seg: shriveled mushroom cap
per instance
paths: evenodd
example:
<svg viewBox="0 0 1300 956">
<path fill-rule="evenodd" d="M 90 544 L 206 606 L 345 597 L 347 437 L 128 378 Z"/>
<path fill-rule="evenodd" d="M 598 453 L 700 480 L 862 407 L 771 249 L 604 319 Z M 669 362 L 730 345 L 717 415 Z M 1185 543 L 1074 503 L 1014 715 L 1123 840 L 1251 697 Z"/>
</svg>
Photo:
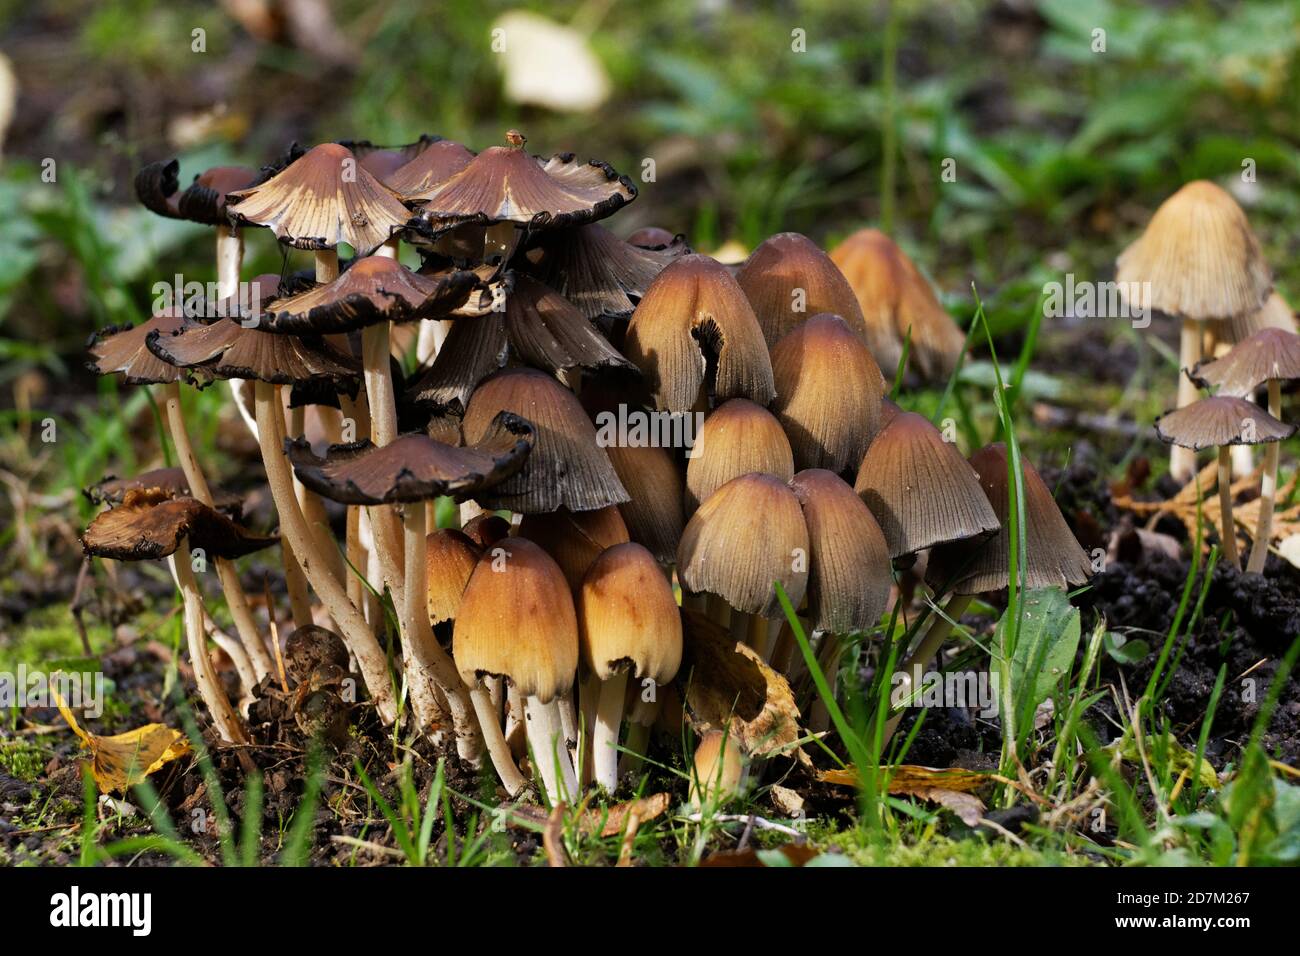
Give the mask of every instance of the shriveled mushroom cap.
<svg viewBox="0 0 1300 956">
<path fill-rule="evenodd" d="M 463 413 L 474 390 L 490 375 L 506 366 L 510 351 L 504 316 L 497 312 L 489 312 L 483 315 L 455 320 L 434 361 L 410 387 L 408 398 L 415 404 L 427 406 L 437 412 Z"/>
<path fill-rule="evenodd" d="M 886 608 L 893 582 L 891 557 L 882 531 L 868 508 L 848 484 L 832 472 L 824 469 L 811 469 L 798 472 L 789 483 L 802 508 L 810 540 L 808 596 L 808 613 L 815 627 L 839 634 L 870 629 L 878 624 Z"/>
<path fill-rule="evenodd" d="M 191 497 L 188 481 L 181 467 L 166 467 L 142 472 L 131 478 L 107 477 L 89 488 L 84 489 L 83 493 L 92 504 L 120 505 L 128 493 L 141 490 L 160 493 L 168 497 Z M 242 499 L 235 494 L 211 488 L 216 509 L 237 518 L 242 510 Z"/>
<path fill-rule="evenodd" d="M 946 378 L 955 367 L 965 345 L 965 337 L 939 301 L 931 285 L 915 264 L 891 238 L 877 229 L 862 229 L 847 237 L 829 255 L 848 280 L 861 307 L 868 331 L 867 342 L 883 373 L 892 377 L 900 359 L 904 342 L 910 337 L 909 360 L 924 379 L 932 381 Z"/>
<path fill-rule="evenodd" d="M 1196 180 L 1183 186 L 1158 208 L 1142 235 L 1118 256 L 1116 279 L 1125 298 L 1134 306 L 1155 309 L 1184 320 L 1224 320 L 1254 312 L 1264 305 L 1272 285 L 1271 273 L 1245 215 L 1233 197 L 1214 183 Z"/>
<path fill-rule="evenodd" d="M 353 247 L 359 256 L 367 256 L 402 228 L 410 216 L 396 195 L 361 166 L 356 156 L 346 147 L 332 142 L 315 146 L 261 185 L 228 193 L 228 209 L 234 219 L 270 227 L 280 241 L 300 249 L 331 249 L 343 242 Z"/>
<path fill-rule="evenodd" d="M 578 661 L 577 621 L 571 590 L 558 565 L 537 545 L 521 537 L 509 537 L 492 546 L 479 561 L 464 592 L 453 630 L 453 656 L 463 680 L 472 687 L 484 676 L 501 676 L 509 679 L 521 695 L 546 703 L 572 688 Z"/>
<path fill-rule="evenodd" d="M 710 388 L 718 402 L 741 396 L 764 406 L 770 403 L 775 393 L 770 360 L 761 329 L 746 296 L 725 267 L 706 255 L 685 255 L 667 266 L 651 284 L 629 321 L 623 352 L 641 370 L 656 408 L 681 413 L 703 406 Z"/>
<path fill-rule="evenodd" d="M 867 331 L 860 306 L 847 280 L 827 255 L 808 238 L 798 233 L 788 232 L 771 236 L 754 249 L 735 278 L 752 305 L 769 349 L 800 323 L 815 315 L 828 312 L 841 316 L 852 331 L 867 341 Z"/>
<path fill-rule="evenodd" d="M 1298 331 L 1295 316 L 1290 306 L 1275 289 L 1259 310 L 1216 324 L 1214 331 L 1217 339 L 1222 342 L 1237 343 L 1264 329 L 1277 329 L 1294 333 Z"/>
<path fill-rule="evenodd" d="M 389 444 L 378 448 L 367 441 L 330 447 L 325 458 L 316 457 L 307 441 L 301 438 L 286 443 L 287 454 L 301 483 L 326 498 L 346 504 L 359 505 L 421 501 L 445 495 L 472 497 L 515 475 L 528 456 L 534 436 L 530 423 L 508 412 L 496 415 L 472 446 L 462 447 L 445 444 L 420 433 L 403 434 Z"/>
<path fill-rule="evenodd" d="M 930 586 L 938 590 L 947 584 L 954 593 L 976 594 L 1008 587 L 1011 540 L 1009 528 L 1010 503 L 1007 450 L 1004 443 L 994 443 L 975 452 L 970 459 L 981 485 L 1001 524 L 998 533 L 986 541 L 969 541 L 939 546 L 931 553 L 926 576 Z M 1051 587 L 1064 589 L 1085 583 L 1093 574 L 1091 562 L 1068 527 L 1050 491 L 1032 466 L 1022 458 L 1023 474 L 1025 542 L 1025 588 L 1030 589 Z"/>
<path fill-rule="evenodd" d="M 823 314 L 799 324 L 776 344 L 771 353 L 777 396 L 774 409 L 793 449 L 795 468 L 825 468 L 839 475 L 858 465 L 879 426 L 881 400 L 886 390 L 882 374 L 864 342 L 837 316 Z"/>
<path fill-rule="evenodd" d="M 732 399 L 717 407 L 705 420 L 687 465 L 684 502 L 686 516 L 693 514 L 703 500 L 732 479 L 753 472 L 765 473 L 787 482 L 794 473 L 794 460 L 790 443 L 778 419 L 764 408 L 746 399 Z"/>
<path fill-rule="evenodd" d="M 259 176 L 258 170 L 241 166 L 221 166 L 213 167 L 197 175 L 189 187 L 183 190 L 179 188 L 179 162 L 174 159 L 146 165 L 135 176 L 135 188 L 138 200 L 147 208 L 164 217 L 188 220 L 208 225 L 229 225 L 226 207 L 227 193 L 251 186 Z"/>
<path fill-rule="evenodd" d="M 554 513 L 525 515 L 519 524 L 519 534 L 536 543 L 555 559 L 575 592 L 581 585 L 584 576 L 591 565 L 602 552 L 611 547 L 629 540 L 628 530 L 616 506 L 581 512 L 571 512 L 564 508 Z"/>
<path fill-rule="evenodd" d="M 480 503 L 525 514 L 551 512 L 563 507 L 573 511 L 588 511 L 629 500 L 603 448 L 597 444 L 595 428 L 575 396 L 548 375 L 531 369 L 506 369 L 481 383 L 469 401 L 462 427 L 466 442 L 481 441 L 494 417 L 501 411 L 513 412 L 533 424 L 536 434 L 533 449 L 522 470 L 478 498 Z"/>
<path fill-rule="evenodd" d="M 443 138 L 428 144 L 422 151 L 384 179 L 385 184 L 405 200 L 441 184 L 467 166 L 474 159 L 474 154 L 461 144 Z"/>
<path fill-rule="evenodd" d="M 304 386 L 321 385 L 333 391 L 355 388 L 361 374 L 360 364 L 352 356 L 344 354 L 317 336 L 304 337 L 279 335 L 248 327 L 232 319 L 223 319 L 209 324 L 187 322 L 172 331 L 154 330 L 147 337 L 147 347 L 157 358 L 181 369 L 192 369 L 212 378 L 254 380 L 284 385 Z"/>
<path fill-rule="evenodd" d="M 661 249 L 678 242 L 684 242 L 684 237 L 657 226 L 649 226 L 638 229 L 628 236 L 626 241 L 630 244 L 645 249 Z"/>
<path fill-rule="evenodd" d="M 147 348 L 147 338 L 154 333 L 170 333 L 180 328 L 183 323 L 179 309 L 172 309 L 155 315 L 139 325 L 107 327 L 96 332 L 91 337 L 88 348 L 92 360 L 86 364 L 90 370 L 101 375 L 121 373 L 123 383 L 131 385 L 164 384 L 176 382 L 188 377 L 188 373 L 154 354 Z"/>
<path fill-rule="evenodd" d="M 237 558 L 277 543 L 275 537 L 253 534 L 218 511 L 192 498 L 176 497 L 161 489 L 138 489 L 127 492 L 119 505 L 97 515 L 81 536 L 82 547 L 88 555 L 127 561 L 159 559 L 173 554 L 187 538 L 190 549 L 202 549 L 209 558 Z"/>
<path fill-rule="evenodd" d="M 662 562 L 669 565 L 675 562 L 678 544 L 685 525 L 684 502 L 684 478 L 671 454 L 663 447 L 615 445 L 605 449 L 620 480 L 630 496 L 630 500 L 618 506 L 632 540 L 642 544 Z"/>
<path fill-rule="evenodd" d="M 1156 419 L 1155 430 L 1162 441 L 1195 450 L 1238 444 L 1257 444 L 1285 440 L 1295 433 L 1296 427 L 1279 421 L 1262 408 L 1243 398 L 1224 395 L 1215 395 L 1166 413 Z"/>
<path fill-rule="evenodd" d="M 1261 385 L 1271 380 L 1294 380 L 1300 377 L 1300 335 L 1278 328 L 1265 328 L 1233 346 L 1225 355 L 1211 361 L 1198 363 L 1191 373 L 1191 378 L 1204 387 L 1215 387 L 1218 395 L 1244 397 L 1249 396 Z"/>
<path fill-rule="evenodd" d="M 440 529 L 426 536 L 426 559 L 427 605 L 431 623 L 436 624 L 456 618 L 465 588 L 475 567 L 483 552 L 482 548 L 465 533 L 452 529 Z"/>
<path fill-rule="evenodd" d="M 773 582 L 778 580 L 795 608 L 803 601 L 808 578 L 809 534 L 798 500 L 784 481 L 769 475 L 748 474 L 729 481 L 704 501 L 687 524 L 678 549 L 677 564 L 679 578 L 687 591 L 717 594 L 736 610 L 769 618 L 780 617 L 783 612 Z"/>
<path fill-rule="evenodd" d="M 629 666 L 631 675 L 638 681 L 650 678 L 658 685 L 668 684 L 676 676 L 682 657 L 682 617 L 671 587 L 654 557 L 642 545 L 624 543 L 608 548 L 594 560 L 580 584 L 577 603 L 581 657 L 599 679 L 608 680 L 623 666 Z"/>
<path fill-rule="evenodd" d="M 861 463 L 854 488 L 874 515 L 889 545 L 891 558 L 902 557 L 944 542 L 991 535 L 999 529 L 997 517 L 981 489 L 976 474 L 954 444 L 947 443 L 939 431 L 925 418 L 912 412 L 901 412 L 875 437 Z"/>
</svg>

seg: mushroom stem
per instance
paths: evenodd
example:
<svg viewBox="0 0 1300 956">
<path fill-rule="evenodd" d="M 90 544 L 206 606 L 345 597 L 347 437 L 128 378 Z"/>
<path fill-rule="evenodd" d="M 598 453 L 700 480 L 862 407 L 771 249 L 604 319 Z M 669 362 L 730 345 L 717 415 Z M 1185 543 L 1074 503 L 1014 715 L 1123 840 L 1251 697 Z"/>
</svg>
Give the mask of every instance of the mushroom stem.
<svg viewBox="0 0 1300 956">
<path fill-rule="evenodd" d="M 577 781 L 564 740 L 559 714 L 558 699 L 544 704 L 535 696 L 527 696 L 525 700 L 525 719 L 527 736 L 533 758 L 542 779 L 548 802 L 553 806 L 570 796 L 577 796 Z"/>
<path fill-rule="evenodd" d="M 949 599 L 942 612 L 936 615 L 923 639 L 895 671 L 895 675 L 901 675 L 901 680 L 891 693 L 899 699 L 905 701 L 912 695 L 916 678 L 922 674 L 935 657 L 954 626 L 973 599 L 973 595 L 955 594 Z M 881 744 L 888 743 L 902 718 L 904 712 L 901 708 L 886 721 Z"/>
<path fill-rule="evenodd" d="M 601 682 L 597 706 L 592 746 L 595 782 L 612 794 L 617 789 L 618 777 L 618 742 L 626 694 L 628 673 L 626 669 L 619 669 L 607 679 Z"/>
<path fill-rule="evenodd" d="M 202 598 L 190 564 L 189 540 L 185 537 L 176 551 L 168 557 L 169 565 L 181 594 L 183 603 L 183 621 L 196 684 L 200 697 L 208 708 L 218 732 L 224 741 L 232 743 L 247 743 L 247 737 L 228 699 L 222 690 L 213 669 L 207 649 Z"/>
<path fill-rule="evenodd" d="M 656 705 L 650 714 L 651 722 L 645 723 L 629 718 L 624 744 L 624 748 L 619 761 L 619 776 L 637 773 L 643 765 L 649 748 L 650 734 L 653 724 L 653 718 L 658 709 Z"/>
<path fill-rule="evenodd" d="M 472 688 L 469 695 L 482 730 L 487 752 L 500 781 L 511 797 L 515 797 L 527 787 L 528 783 L 515 764 L 503 732 L 501 723 L 488 691 L 480 685 Z"/>
<path fill-rule="evenodd" d="M 1240 566 L 1236 541 L 1235 527 L 1232 516 L 1231 463 L 1230 445 L 1223 445 L 1218 448 L 1218 486 L 1221 515 L 1221 534 L 1224 559 L 1235 569 L 1240 570 Z"/>
<path fill-rule="evenodd" d="M 709 618 L 715 623 L 723 627 L 728 627 L 731 621 L 738 619 L 740 616 L 739 612 L 733 612 L 725 600 L 717 595 L 709 593 L 706 598 L 706 605 Z"/>
<path fill-rule="evenodd" d="M 753 614 L 747 616 L 747 637 L 746 642 L 767 662 L 772 644 L 772 635 L 770 623 L 767 619 L 759 615 Z"/>
<path fill-rule="evenodd" d="M 340 272 L 338 254 L 336 248 L 316 250 L 314 254 L 316 281 L 323 284 L 333 281 L 338 278 Z"/>
<path fill-rule="evenodd" d="M 213 563 L 244 653 L 259 681 L 272 670 L 272 661 L 255 622 L 237 571 L 232 562 L 217 557 Z M 181 404 L 179 385 L 173 382 L 163 386 L 165 412 L 169 433 L 192 497 L 210 507 L 214 507 L 214 499 L 188 437 Z"/>
<path fill-rule="evenodd" d="M 260 444 L 272 498 L 280 518 L 281 532 L 300 556 L 304 573 L 338 627 L 342 638 L 354 657 L 379 714 L 385 724 L 391 724 L 396 718 L 396 708 L 383 649 L 358 609 L 348 599 L 342 584 L 332 576 L 314 553 L 312 536 L 297 505 L 289 466 L 282 447 L 283 437 L 277 424 L 280 420 L 278 387 L 258 381 L 255 386 L 256 411 Z"/>
<path fill-rule="evenodd" d="M 1271 538 L 1280 451 L 1280 442 L 1269 442 L 1265 450 L 1263 472 L 1261 482 L 1260 509 L 1246 572 L 1256 574 L 1263 573 Z M 1279 379 L 1270 379 L 1267 384 L 1269 414 L 1280 420 L 1281 408 L 1281 391 Z"/>
<path fill-rule="evenodd" d="M 323 502 L 317 494 L 304 486 L 295 478 L 295 489 L 299 504 L 322 554 L 330 559 L 329 564 L 331 572 L 341 579 L 343 574 L 342 555 L 335 543 L 334 538 L 330 530 L 329 520 Z M 301 405 L 289 410 L 289 423 L 286 429 L 287 436 L 291 438 L 305 437 L 305 407 Z"/>
<path fill-rule="evenodd" d="M 1203 322 L 1184 319 L 1181 325 L 1177 401 L 1175 407 L 1180 408 L 1195 402 L 1198 396 L 1197 387 L 1183 371 L 1195 367 L 1202 355 Z M 1190 480 L 1196 471 L 1195 451 L 1173 444 L 1170 455 L 1170 473 L 1177 481 L 1184 482 Z"/>
<path fill-rule="evenodd" d="M 244 247 L 242 234 L 238 227 L 219 224 L 216 228 L 216 262 L 218 299 L 225 299 L 236 292 L 240 279 Z M 244 401 L 245 379 L 228 379 L 227 383 L 239 416 L 251 433 L 256 437 L 256 423 Z"/>
<path fill-rule="evenodd" d="M 363 328 L 362 335 L 363 369 L 370 416 L 371 439 L 377 447 L 388 446 L 397 436 L 397 418 L 390 360 L 390 322 L 384 321 Z M 374 506 L 369 509 L 373 535 L 373 544 L 395 603 L 402 603 L 402 568 L 396 540 L 395 518 L 391 509 L 383 506 Z"/>
</svg>

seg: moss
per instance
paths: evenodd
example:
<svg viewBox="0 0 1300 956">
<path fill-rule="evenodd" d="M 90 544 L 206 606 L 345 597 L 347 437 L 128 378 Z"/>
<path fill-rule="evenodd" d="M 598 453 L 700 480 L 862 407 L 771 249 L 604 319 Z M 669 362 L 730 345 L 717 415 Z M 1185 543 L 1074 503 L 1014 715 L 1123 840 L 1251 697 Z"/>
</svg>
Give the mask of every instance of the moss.
<svg viewBox="0 0 1300 956">
<path fill-rule="evenodd" d="M 33 782 L 37 780 L 49 758 L 49 754 L 41 745 L 29 740 L 17 739 L 9 741 L 0 741 L 0 770 L 10 776 L 25 782 Z"/>
<path fill-rule="evenodd" d="M 1077 855 L 1017 846 L 1005 840 L 987 840 L 975 835 L 966 839 L 933 837 L 914 843 L 898 840 L 883 841 L 870 835 L 865 829 L 858 827 L 839 828 L 832 824 L 814 823 L 808 827 L 809 843 L 823 851 L 840 853 L 857 865 L 868 866 L 931 867 L 935 866 L 958 867 L 1028 867 L 1089 865 L 1089 860 Z"/>
<path fill-rule="evenodd" d="M 84 658 L 84 651 L 75 622 L 66 604 L 48 606 L 28 614 L 14 632 L 11 640 L 0 643 L 0 670 L 14 671 L 21 663 L 33 667 L 57 660 Z M 88 638 L 93 649 L 104 649 L 110 646 L 113 638 L 109 626 L 87 622 Z"/>
</svg>

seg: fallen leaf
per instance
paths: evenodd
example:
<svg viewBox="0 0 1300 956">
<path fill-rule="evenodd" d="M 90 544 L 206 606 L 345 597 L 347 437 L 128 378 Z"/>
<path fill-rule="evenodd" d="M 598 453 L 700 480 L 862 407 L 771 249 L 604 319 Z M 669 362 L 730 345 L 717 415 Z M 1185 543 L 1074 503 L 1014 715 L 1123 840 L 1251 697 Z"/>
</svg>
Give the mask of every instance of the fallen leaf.
<svg viewBox="0 0 1300 956">
<path fill-rule="evenodd" d="M 990 774 L 958 768 L 940 769 L 914 765 L 901 765 L 893 768 L 881 767 L 878 772 L 885 777 L 885 788 L 889 794 L 897 796 L 912 796 L 935 803 L 950 810 L 969 826 L 975 826 L 983 817 L 985 807 L 973 791 L 994 781 L 994 777 Z M 819 774 L 820 781 L 839 785 L 856 786 L 858 782 L 856 768 L 826 770 Z"/>
<path fill-rule="evenodd" d="M 634 815 L 638 826 L 659 817 L 671 807 L 671 799 L 668 793 L 662 792 L 650 796 L 619 804 L 605 810 L 599 809 L 584 810 L 576 825 L 581 835 L 588 836 L 598 832 L 603 839 L 622 833 L 629 817 Z M 511 809 L 508 822 L 512 825 L 545 827 L 551 817 L 544 808 L 534 805 L 522 805 Z"/>
<path fill-rule="evenodd" d="M 771 865 L 763 859 L 758 850 L 749 848 L 742 850 L 718 851 L 701 860 L 700 867 L 766 867 Z M 784 865 L 798 867 L 806 866 L 820 855 L 818 851 L 807 845 L 787 844 L 770 851 L 760 851 L 765 854 L 778 854 L 784 858 Z"/>
<path fill-rule="evenodd" d="M 1197 766 L 1196 755 L 1171 736 L 1168 745 L 1168 760 L 1170 768 L 1180 773 L 1192 774 Z M 1106 748 L 1113 752 L 1117 751 L 1122 760 L 1128 763 L 1140 766 L 1142 762 L 1134 737 L 1126 735 Z M 1219 785 L 1218 776 L 1211 764 L 1202 756 L 1199 765 L 1199 780 L 1202 787 L 1208 789 L 1217 789 Z M 1144 745 L 1148 760 L 1152 758 L 1157 742 L 1148 739 Z"/>
<path fill-rule="evenodd" d="M 804 815 L 804 799 L 796 790 L 779 785 L 773 785 L 770 791 L 770 795 L 774 806 L 783 813 L 789 816 L 799 818 Z"/>
<path fill-rule="evenodd" d="M 83 747 L 91 752 L 91 773 L 101 792 L 125 792 L 128 788 L 137 784 L 166 764 L 190 752 L 190 744 L 183 734 L 162 724 L 148 724 L 121 734 L 106 736 L 95 735 L 82 729 L 63 699 L 56 693 L 56 701 L 59 711 L 75 734 L 81 739 Z"/>
</svg>

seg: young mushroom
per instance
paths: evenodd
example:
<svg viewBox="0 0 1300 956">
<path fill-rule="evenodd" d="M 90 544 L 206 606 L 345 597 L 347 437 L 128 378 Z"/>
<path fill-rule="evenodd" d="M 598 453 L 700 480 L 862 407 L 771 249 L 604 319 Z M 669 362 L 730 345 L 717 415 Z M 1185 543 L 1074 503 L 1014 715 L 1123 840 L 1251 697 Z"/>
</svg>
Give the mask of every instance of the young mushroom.
<svg viewBox="0 0 1300 956">
<path fill-rule="evenodd" d="M 698 810 L 709 808 L 719 809 L 739 796 L 744 785 L 745 771 L 743 754 L 733 735 L 722 731 L 712 730 L 704 733 L 693 757 L 689 801 Z"/>
<path fill-rule="evenodd" d="M 525 514 L 519 524 L 518 533 L 539 545 L 556 560 L 573 590 L 577 592 L 591 564 L 606 550 L 629 540 L 628 530 L 617 507 L 609 506 L 605 508 L 576 512 L 561 509 L 552 513 Z"/>
<path fill-rule="evenodd" d="M 760 472 L 788 481 L 795 471 L 791 444 L 776 417 L 762 407 L 746 399 L 737 398 L 721 403 L 705 420 L 688 459 L 685 486 L 685 514 L 689 517 L 712 493 L 732 479 L 753 472 Z"/>
</svg>

